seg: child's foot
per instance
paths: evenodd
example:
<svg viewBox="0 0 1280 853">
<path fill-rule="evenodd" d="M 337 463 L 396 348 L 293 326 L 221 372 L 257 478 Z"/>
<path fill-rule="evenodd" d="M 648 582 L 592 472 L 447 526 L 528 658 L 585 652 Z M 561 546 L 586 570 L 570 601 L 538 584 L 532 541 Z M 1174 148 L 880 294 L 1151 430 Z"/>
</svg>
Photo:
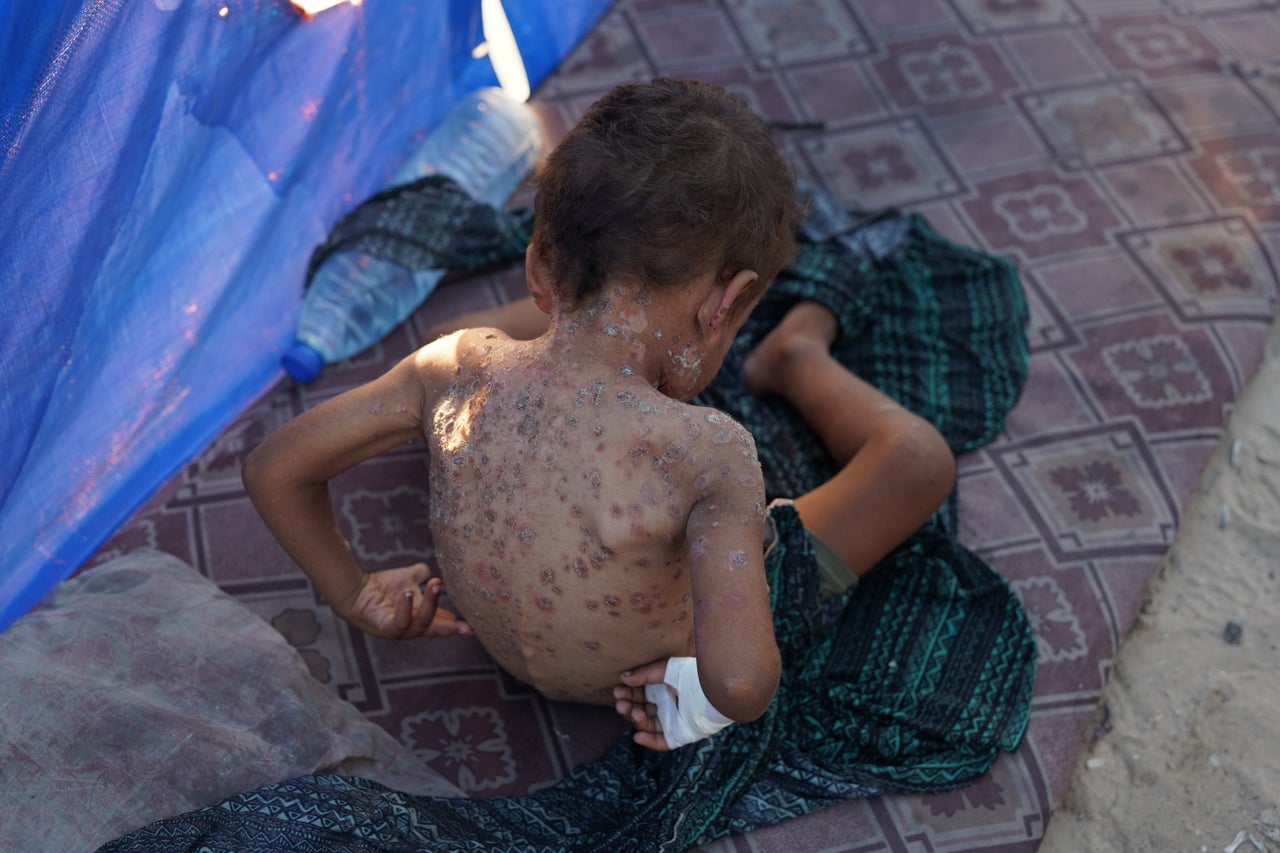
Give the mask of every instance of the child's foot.
<svg viewBox="0 0 1280 853">
<path fill-rule="evenodd" d="M 753 395 L 783 394 L 795 372 L 810 369 L 816 359 L 830 359 L 829 351 L 837 336 L 838 327 L 835 315 L 823 305 L 810 301 L 801 301 L 789 310 L 782 320 L 747 357 L 743 366 L 743 376 L 746 387 Z"/>
</svg>

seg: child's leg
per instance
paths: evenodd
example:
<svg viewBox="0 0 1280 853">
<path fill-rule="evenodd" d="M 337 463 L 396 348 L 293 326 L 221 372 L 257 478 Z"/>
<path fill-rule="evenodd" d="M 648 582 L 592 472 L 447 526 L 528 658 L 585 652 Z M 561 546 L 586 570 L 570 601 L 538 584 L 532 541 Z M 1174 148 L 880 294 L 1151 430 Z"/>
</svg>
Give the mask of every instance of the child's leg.
<svg viewBox="0 0 1280 853">
<path fill-rule="evenodd" d="M 914 415 L 839 364 L 829 353 L 838 331 L 834 314 L 815 302 L 798 303 L 748 357 L 743 370 L 748 390 L 760 396 L 775 394 L 789 401 L 818 435 L 842 469 L 834 478 L 794 501 L 804 525 L 825 542 L 860 576 L 925 522 L 944 501 L 954 485 L 955 461 L 944 440 L 928 422 Z"/>
<path fill-rule="evenodd" d="M 549 327 L 548 316 L 538 309 L 532 297 L 526 297 L 496 307 L 460 315 L 433 326 L 424 334 L 422 344 L 429 343 L 444 335 L 465 328 L 491 327 L 500 329 L 513 338 L 520 340 L 531 340 L 543 334 Z"/>
</svg>

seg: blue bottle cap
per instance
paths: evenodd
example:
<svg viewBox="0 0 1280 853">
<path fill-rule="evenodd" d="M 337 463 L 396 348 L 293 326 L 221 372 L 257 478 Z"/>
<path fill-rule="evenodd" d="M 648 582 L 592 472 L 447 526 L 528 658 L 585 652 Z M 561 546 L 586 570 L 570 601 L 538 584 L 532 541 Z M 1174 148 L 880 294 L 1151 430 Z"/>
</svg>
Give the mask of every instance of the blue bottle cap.
<svg viewBox="0 0 1280 853">
<path fill-rule="evenodd" d="M 295 341 L 286 351 L 281 359 L 283 368 L 294 379 L 303 384 L 309 383 L 315 379 L 323 369 L 325 362 L 320 353 L 310 346 L 300 341 Z"/>
</svg>

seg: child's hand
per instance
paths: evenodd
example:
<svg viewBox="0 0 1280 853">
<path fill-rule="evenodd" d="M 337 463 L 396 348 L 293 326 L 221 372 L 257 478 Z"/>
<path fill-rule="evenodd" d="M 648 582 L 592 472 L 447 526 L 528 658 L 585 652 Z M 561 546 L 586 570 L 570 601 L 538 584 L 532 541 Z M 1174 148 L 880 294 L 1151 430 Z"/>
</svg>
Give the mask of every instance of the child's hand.
<svg viewBox="0 0 1280 853">
<path fill-rule="evenodd" d="M 636 743 L 657 750 L 669 750 L 702 740 L 733 724 L 734 720 L 718 711 L 707 698 L 702 687 L 696 657 L 676 656 L 621 673 L 622 684 L 614 688 L 615 710 L 637 729 L 633 738 Z"/>
<path fill-rule="evenodd" d="M 646 699 L 645 684 L 663 684 L 667 663 L 664 659 L 621 673 L 622 684 L 614 686 L 615 710 L 636 729 L 633 739 L 637 744 L 659 751 L 669 751 L 658 715 L 657 707 Z"/>
<path fill-rule="evenodd" d="M 425 636 L 437 637 L 471 633 L 470 627 L 451 612 L 437 607 L 443 583 L 441 579 L 432 577 L 427 565 L 421 562 L 410 566 L 366 574 L 352 600 L 347 620 L 365 632 L 377 637 L 392 639 L 410 639 Z"/>
</svg>

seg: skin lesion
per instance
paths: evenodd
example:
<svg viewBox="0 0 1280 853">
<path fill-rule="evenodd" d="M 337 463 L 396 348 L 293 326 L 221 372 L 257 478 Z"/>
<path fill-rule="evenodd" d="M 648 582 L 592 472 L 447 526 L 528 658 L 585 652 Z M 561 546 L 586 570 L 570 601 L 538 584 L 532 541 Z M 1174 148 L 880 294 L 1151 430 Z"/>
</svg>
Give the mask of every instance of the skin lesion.
<svg viewBox="0 0 1280 853">
<path fill-rule="evenodd" d="M 491 596 L 459 589 L 458 604 L 508 615 L 514 624 L 547 623 L 546 640 L 503 651 L 500 661 L 542 691 L 563 693 L 573 684 L 609 675 L 599 668 L 623 670 L 644 664 L 635 655 L 655 657 L 692 654 L 696 630 L 686 534 L 690 513 L 706 494 L 722 488 L 737 435 L 732 419 L 671 399 L 660 399 L 652 387 L 641 385 L 640 361 L 632 378 L 585 373 L 560 378 L 561 364 L 514 352 L 494 358 L 494 370 L 518 360 L 526 378 L 498 388 L 499 380 L 485 379 L 486 409 L 472 413 L 466 400 L 450 399 L 437 413 L 452 435 L 449 446 L 435 445 L 446 461 L 455 444 L 471 455 L 464 467 L 470 478 L 454 484 L 462 494 L 456 515 L 473 521 L 478 536 L 465 538 L 471 551 L 476 540 L 492 542 L 491 562 L 503 568 L 507 582 L 485 580 L 493 590 L 511 590 L 511 600 L 494 610 Z M 578 431 L 572 457 L 546 454 L 570 436 L 570 427 Z M 723 528 L 748 509 L 726 505 L 714 522 Z M 440 537 L 442 557 L 461 536 L 457 528 Z M 595 681 L 590 689 L 607 701 L 613 686 Z M 723 551 L 715 560 L 733 568 L 746 564 L 745 551 L 737 564 Z M 709 533 L 703 549 L 730 542 L 726 536 Z M 494 457 L 486 469 L 474 456 L 482 446 Z M 568 529 L 558 534 L 549 513 L 567 522 Z M 550 649 L 563 650 L 562 664 L 550 664 Z M 586 669 L 565 669 L 576 653 Z M 476 629 L 493 628 L 491 619 L 477 618 Z M 538 559 L 550 542 L 557 551 Z M 494 449 L 505 445 L 514 452 L 505 456 Z M 585 699 L 582 688 L 573 688 L 574 698 Z M 612 319 L 624 332 L 631 324 Z M 460 391 L 467 378 L 464 374 L 455 385 Z M 498 523 L 485 523 L 487 510 Z M 543 458 L 555 463 L 544 471 Z M 735 610 L 723 603 L 721 613 Z"/>
</svg>

